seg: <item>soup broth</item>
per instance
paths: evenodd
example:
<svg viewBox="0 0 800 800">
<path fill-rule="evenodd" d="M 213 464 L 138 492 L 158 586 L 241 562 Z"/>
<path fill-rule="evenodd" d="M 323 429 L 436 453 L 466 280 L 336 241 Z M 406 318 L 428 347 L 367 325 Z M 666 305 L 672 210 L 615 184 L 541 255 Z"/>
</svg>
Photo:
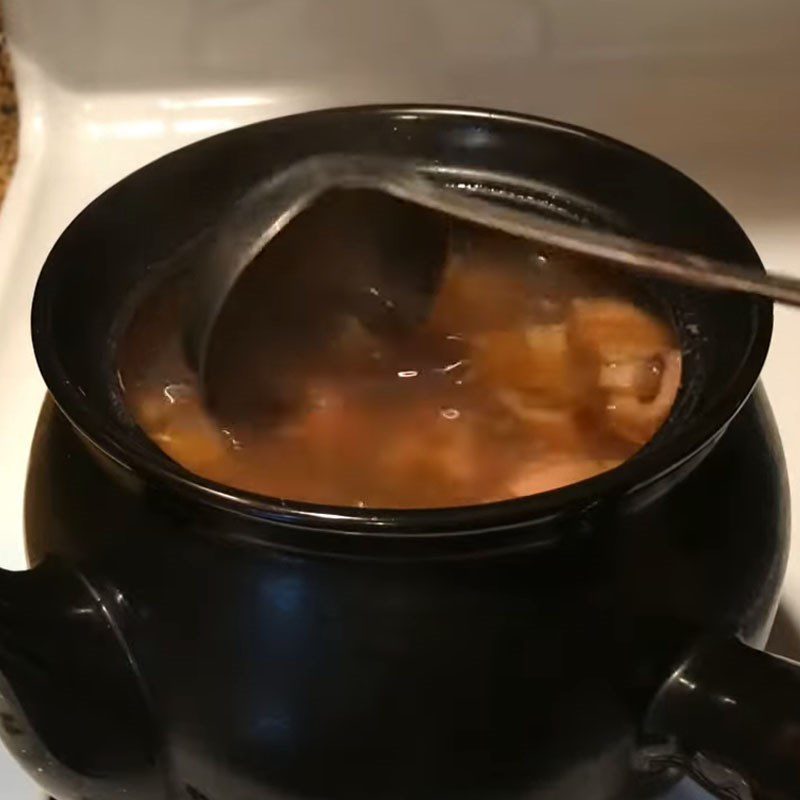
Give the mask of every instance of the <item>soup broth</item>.
<svg viewBox="0 0 800 800">
<path fill-rule="evenodd" d="M 142 302 L 119 348 L 119 373 L 126 403 L 136 422 L 166 454 L 190 471 L 222 484 L 276 498 L 353 507 L 424 508 L 480 504 L 544 492 L 611 470 L 639 450 L 667 419 L 681 383 L 681 355 L 672 326 L 595 269 L 574 265 L 564 256 L 538 254 L 518 243 L 510 246 L 488 236 L 465 243 L 450 257 L 437 298 L 427 319 L 414 331 L 395 337 L 374 336 L 346 312 L 315 353 L 291 361 L 285 378 L 295 389 L 290 403 L 268 408 L 246 420 L 219 422 L 205 407 L 195 377 L 183 358 L 178 324 L 184 283 L 162 287 Z"/>
</svg>

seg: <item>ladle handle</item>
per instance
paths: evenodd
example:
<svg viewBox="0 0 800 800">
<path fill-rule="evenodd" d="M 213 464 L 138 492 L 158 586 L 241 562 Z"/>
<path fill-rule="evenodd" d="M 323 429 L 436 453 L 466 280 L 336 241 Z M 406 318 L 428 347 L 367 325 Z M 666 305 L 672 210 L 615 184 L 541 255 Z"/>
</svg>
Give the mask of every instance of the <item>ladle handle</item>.
<svg viewBox="0 0 800 800">
<path fill-rule="evenodd" d="M 489 201 L 469 193 L 469 185 L 457 188 L 444 186 L 429 178 L 420 164 L 389 158 L 347 154 L 322 154 L 296 162 L 258 183 L 232 207 L 227 215 L 178 256 L 182 262 L 200 266 L 184 330 L 184 345 L 190 365 L 202 375 L 211 330 L 231 288 L 254 258 L 285 226 L 326 191 L 334 188 L 378 190 L 446 215 L 549 246 L 616 264 L 631 270 L 705 288 L 737 291 L 770 299 L 786 304 L 800 306 L 800 278 L 761 272 L 753 268 L 594 229 L 590 229 L 545 218 L 538 210 L 520 208 Z"/>
<path fill-rule="evenodd" d="M 585 228 L 545 218 L 538 210 L 526 209 L 489 201 L 471 194 L 468 185 L 455 188 L 442 186 L 427 177 L 419 165 L 408 162 L 372 156 L 328 154 L 312 157 L 294 165 L 265 185 L 273 186 L 294 181 L 316 186 L 318 193 L 330 187 L 376 189 L 462 220 L 571 252 L 607 261 L 629 269 L 704 288 L 735 291 L 763 297 L 790 305 L 800 306 L 800 279 L 780 274 L 760 272 L 750 267 L 595 229 Z M 303 201 L 312 202 L 308 194 Z"/>
<path fill-rule="evenodd" d="M 542 244 L 610 262 L 632 270 L 671 279 L 679 282 L 704 288 L 741 292 L 766 298 L 790 305 L 800 306 L 800 279 L 781 274 L 759 272 L 752 268 L 614 234 L 546 219 L 537 211 L 529 211 L 493 202 L 438 185 L 418 174 L 411 176 L 405 173 L 400 180 L 387 181 L 382 188 L 393 194 L 463 220 L 488 227 Z"/>
<path fill-rule="evenodd" d="M 735 639 L 702 642 L 663 686 L 652 705 L 645 723 L 645 733 L 667 738 L 671 744 L 658 756 L 665 766 L 675 764 L 683 767 L 710 792 L 725 800 L 796 800 L 800 795 L 800 664 L 752 648 Z"/>
</svg>

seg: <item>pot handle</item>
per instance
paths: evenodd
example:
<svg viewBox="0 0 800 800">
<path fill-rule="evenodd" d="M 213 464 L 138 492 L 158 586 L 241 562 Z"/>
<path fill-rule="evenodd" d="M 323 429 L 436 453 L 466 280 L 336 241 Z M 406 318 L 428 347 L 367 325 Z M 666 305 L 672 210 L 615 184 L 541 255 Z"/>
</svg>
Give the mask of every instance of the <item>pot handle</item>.
<svg viewBox="0 0 800 800">
<path fill-rule="evenodd" d="M 148 709 L 133 662 L 100 597 L 84 577 L 57 560 L 47 560 L 32 570 L 19 572 L 0 571 L 0 739 L 45 790 L 56 797 L 117 798 L 122 790 L 146 799 L 154 796 L 149 789 L 155 772 L 156 752 Z"/>
<path fill-rule="evenodd" d="M 670 742 L 666 749 L 651 751 L 649 767 L 679 765 L 687 769 L 691 776 L 713 794 L 726 800 L 797 800 L 800 796 L 800 664 L 752 648 L 735 639 L 702 642 L 661 688 L 650 707 L 645 722 L 645 733 Z"/>
</svg>

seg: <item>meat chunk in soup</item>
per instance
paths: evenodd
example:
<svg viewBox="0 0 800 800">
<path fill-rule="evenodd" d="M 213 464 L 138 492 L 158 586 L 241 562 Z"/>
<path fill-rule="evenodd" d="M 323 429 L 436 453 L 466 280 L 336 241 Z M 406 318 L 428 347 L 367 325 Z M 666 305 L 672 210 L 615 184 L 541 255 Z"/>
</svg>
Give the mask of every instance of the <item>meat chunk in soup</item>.
<svg viewBox="0 0 800 800">
<path fill-rule="evenodd" d="M 677 350 L 669 350 L 659 355 L 658 366 L 654 368 L 658 375 L 658 383 L 655 393 L 637 391 L 637 383 L 633 382 L 630 388 L 611 391 L 608 396 L 607 415 L 611 429 L 626 440 L 640 445 L 645 443 L 652 438 L 668 415 L 673 405 L 680 386 L 681 374 L 681 356 Z"/>
<path fill-rule="evenodd" d="M 474 359 L 476 372 L 487 384 L 515 390 L 525 394 L 538 396 L 544 401 L 559 405 L 572 402 L 578 387 L 576 380 L 577 369 L 568 340 L 566 326 L 562 324 L 549 324 L 486 332 L 475 337 Z"/>
</svg>

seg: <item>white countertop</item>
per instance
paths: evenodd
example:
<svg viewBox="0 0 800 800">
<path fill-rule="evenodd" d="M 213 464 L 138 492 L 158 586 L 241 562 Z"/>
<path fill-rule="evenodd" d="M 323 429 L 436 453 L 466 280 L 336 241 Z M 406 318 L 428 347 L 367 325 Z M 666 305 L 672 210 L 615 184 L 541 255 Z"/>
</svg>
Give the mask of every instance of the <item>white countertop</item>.
<svg viewBox="0 0 800 800">
<path fill-rule="evenodd" d="M 596 15 L 590 0 L 538 0 L 527 5 L 511 0 L 487 4 L 449 0 L 377 8 L 367 0 L 348 0 L 339 4 L 275 2 L 214 4 L 205 0 L 181 0 L 170 5 L 150 0 L 130 4 L 72 0 L 12 0 L 5 4 L 21 99 L 21 155 L 18 169 L 0 216 L 0 448 L 0 566 L 23 568 L 22 505 L 27 452 L 44 389 L 34 363 L 29 334 L 29 306 L 37 273 L 56 237 L 88 201 L 127 173 L 167 151 L 228 128 L 308 108 L 364 102 L 448 102 L 509 108 L 577 123 L 616 136 L 664 158 L 703 184 L 735 214 L 753 241 L 767 267 L 800 275 L 800 51 L 800 5 L 790 0 L 682 0 L 658 6 L 627 0 L 609 0 Z M 800 371 L 800 312 L 777 309 L 775 335 L 764 377 L 785 446 L 792 489 L 800 485 Z M 789 627 L 800 627 L 800 548 L 792 550 L 783 600 Z M 0 795 L 20 800 L 37 797 L 29 782 L 0 750 Z"/>
</svg>

